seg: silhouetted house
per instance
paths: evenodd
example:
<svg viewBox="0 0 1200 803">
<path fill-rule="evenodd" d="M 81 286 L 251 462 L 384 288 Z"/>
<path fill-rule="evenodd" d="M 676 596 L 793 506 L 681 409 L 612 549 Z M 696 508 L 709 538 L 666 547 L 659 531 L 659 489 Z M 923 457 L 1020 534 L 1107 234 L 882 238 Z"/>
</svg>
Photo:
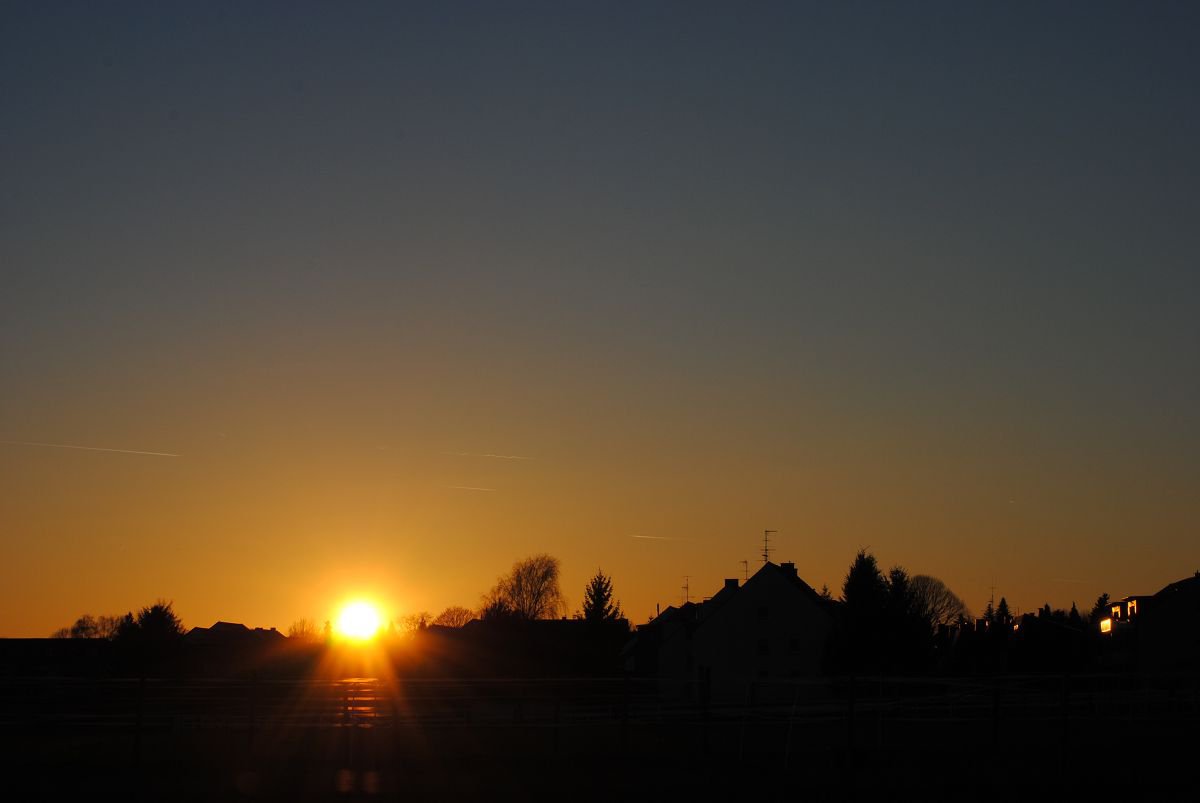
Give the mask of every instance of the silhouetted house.
<svg viewBox="0 0 1200 803">
<path fill-rule="evenodd" d="M 193 644 L 237 645 L 250 643 L 265 644 L 276 644 L 286 640 L 285 636 L 274 628 L 264 628 L 258 627 L 251 629 L 243 624 L 219 621 L 210 627 L 192 627 L 185 636 L 187 642 Z"/>
<path fill-rule="evenodd" d="M 635 642 L 627 651 L 637 673 L 657 676 L 665 683 L 698 683 L 720 696 L 742 695 L 753 681 L 815 676 L 822 672 L 834 624 L 833 606 L 798 576 L 794 563 L 767 563 L 743 585 L 732 579 L 710 600 L 669 608 L 651 622 L 639 628 Z"/>
<path fill-rule="evenodd" d="M 1008 643 L 1009 655 L 1009 669 L 1018 672 L 1061 672 L 1083 668 L 1086 660 L 1087 636 L 1084 630 L 1052 617 L 1026 613 L 1015 623 L 1012 636 Z"/>
<path fill-rule="evenodd" d="M 193 627 L 183 638 L 184 653 L 179 668 L 182 673 L 203 676 L 226 676 L 252 673 L 267 674 L 294 674 L 299 670 L 285 665 L 298 659 L 298 652 L 313 645 L 291 641 L 274 628 L 250 628 L 242 624 L 219 621 L 210 627 Z"/>
<path fill-rule="evenodd" d="M 1138 620 L 1138 665 L 1144 671 L 1155 673 L 1195 672 L 1200 669 L 1200 571 L 1193 576 L 1168 585 L 1139 606 Z"/>
<path fill-rule="evenodd" d="M 1110 615 L 1102 620 L 1099 625 L 1101 633 L 1110 635 L 1131 629 L 1146 611 L 1148 606 L 1153 606 L 1153 595 L 1135 595 L 1111 602 Z"/>
</svg>

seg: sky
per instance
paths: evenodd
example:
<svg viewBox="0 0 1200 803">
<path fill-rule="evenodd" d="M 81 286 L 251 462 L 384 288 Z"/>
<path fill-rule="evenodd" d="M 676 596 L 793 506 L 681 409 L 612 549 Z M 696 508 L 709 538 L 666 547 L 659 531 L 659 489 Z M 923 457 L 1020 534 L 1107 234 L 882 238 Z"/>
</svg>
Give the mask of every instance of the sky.
<svg viewBox="0 0 1200 803">
<path fill-rule="evenodd" d="M 116 614 L 168 598 L 189 626 L 224 620 L 284 628 L 298 618 L 328 619 L 343 600 L 365 595 L 394 616 L 473 604 L 516 559 L 544 551 L 560 558 L 569 610 L 578 610 L 585 581 L 602 567 L 635 624 L 689 593 L 699 599 L 761 562 L 762 530 L 774 528 L 772 559 L 795 561 L 804 580 L 837 591 L 856 550 L 943 580 L 979 612 L 993 592 L 1020 610 L 1156 591 L 1200 568 L 1200 239 L 1197 8 L 1187 3 L 938 4 L 668 3 L 37 4 L 0 7 L 0 637 L 45 635 L 83 613 Z"/>
</svg>

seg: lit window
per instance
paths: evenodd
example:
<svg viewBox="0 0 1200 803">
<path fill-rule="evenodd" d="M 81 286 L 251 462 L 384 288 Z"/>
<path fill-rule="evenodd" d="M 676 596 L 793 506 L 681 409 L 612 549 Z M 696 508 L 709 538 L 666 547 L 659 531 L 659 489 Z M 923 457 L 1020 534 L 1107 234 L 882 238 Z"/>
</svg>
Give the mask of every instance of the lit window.
<svg viewBox="0 0 1200 803">
<path fill-rule="evenodd" d="M 1128 616 L 1131 618 L 1137 614 L 1137 604 L 1136 600 L 1130 600 L 1128 603 Z"/>
<path fill-rule="evenodd" d="M 1116 605 L 1112 606 L 1112 619 L 1119 620 L 1121 616 L 1121 608 L 1120 603 Z"/>
<path fill-rule="evenodd" d="M 1113 620 L 1111 618 L 1107 618 L 1100 621 L 1100 633 L 1110 633 L 1112 629 Z"/>
</svg>

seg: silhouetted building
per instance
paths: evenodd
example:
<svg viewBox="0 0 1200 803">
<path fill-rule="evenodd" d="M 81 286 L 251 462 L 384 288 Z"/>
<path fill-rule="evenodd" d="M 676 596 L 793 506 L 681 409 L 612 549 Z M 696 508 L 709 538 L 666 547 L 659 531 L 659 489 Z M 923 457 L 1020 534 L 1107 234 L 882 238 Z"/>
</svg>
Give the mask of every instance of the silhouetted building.
<svg viewBox="0 0 1200 803">
<path fill-rule="evenodd" d="M 189 644 L 225 644 L 229 645 L 249 643 L 279 643 L 286 640 L 285 636 L 274 628 L 265 628 L 257 627 L 252 629 L 243 624 L 219 621 L 210 627 L 194 627 L 184 636 Z"/>
<path fill-rule="evenodd" d="M 1110 606 L 1110 615 L 1099 622 L 1100 631 L 1104 634 L 1112 634 L 1121 632 L 1133 626 L 1146 611 L 1148 606 L 1153 606 L 1153 596 L 1147 595 L 1136 595 L 1113 601 Z"/>
<path fill-rule="evenodd" d="M 1195 672 L 1200 669 L 1200 571 L 1192 577 L 1169 584 L 1140 606 L 1138 629 L 1138 664 L 1142 670 L 1153 673 Z"/>
<path fill-rule="evenodd" d="M 823 598 L 798 576 L 794 563 L 767 563 L 743 585 L 730 578 L 718 593 L 703 602 L 668 608 L 648 624 L 640 627 L 634 641 L 627 649 L 628 666 L 639 674 L 659 677 L 666 684 L 700 684 L 720 696 L 743 695 L 751 681 L 815 676 L 822 672 L 834 624 L 833 603 Z"/>
</svg>

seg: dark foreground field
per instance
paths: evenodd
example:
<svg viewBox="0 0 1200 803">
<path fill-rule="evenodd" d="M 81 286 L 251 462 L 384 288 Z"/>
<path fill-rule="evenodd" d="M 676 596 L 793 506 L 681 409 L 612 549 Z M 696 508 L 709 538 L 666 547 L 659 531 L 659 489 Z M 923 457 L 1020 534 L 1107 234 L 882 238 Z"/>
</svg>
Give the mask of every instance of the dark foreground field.
<svg viewBox="0 0 1200 803">
<path fill-rule="evenodd" d="M 707 700 L 696 689 L 635 680 L 423 681 L 356 679 L 334 682 L 27 679 L 0 679 L 0 746 L 8 799 L 279 800 L 688 799 L 907 799 L 984 800 L 1120 798 L 1138 800 L 1196 792 L 1200 699 L 1194 678 L 1133 679 L 1091 676 L 962 680 L 871 679 L 761 684 L 739 699 Z"/>
</svg>

